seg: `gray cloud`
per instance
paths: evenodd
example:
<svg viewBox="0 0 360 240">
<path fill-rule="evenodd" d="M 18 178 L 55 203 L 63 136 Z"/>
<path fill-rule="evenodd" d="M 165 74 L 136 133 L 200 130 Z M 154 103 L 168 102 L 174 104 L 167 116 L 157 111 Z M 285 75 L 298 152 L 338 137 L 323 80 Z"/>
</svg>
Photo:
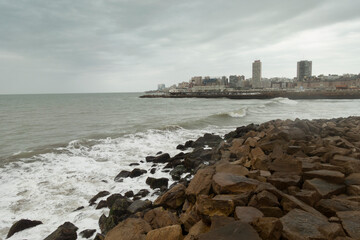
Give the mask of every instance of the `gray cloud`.
<svg viewBox="0 0 360 240">
<path fill-rule="evenodd" d="M 0 70 L 3 76 L 0 81 L 0 93 L 75 92 L 140 91 L 155 88 L 157 83 L 163 82 L 167 85 L 182 81 L 187 81 L 192 75 L 218 75 L 241 74 L 250 77 L 252 60 L 259 59 L 263 61 L 263 77 L 282 76 L 294 77 L 295 73 L 296 61 L 304 58 L 314 60 L 314 74 L 329 73 L 359 72 L 357 66 L 359 61 L 360 19 L 357 11 L 360 7 L 360 2 L 355 0 L 330 1 L 320 0 L 288 1 L 282 0 L 249 2 L 245 1 L 195 0 L 191 1 L 129 0 L 79 0 L 75 1 L 17 0 L 2 0 L 0 4 Z"/>
</svg>

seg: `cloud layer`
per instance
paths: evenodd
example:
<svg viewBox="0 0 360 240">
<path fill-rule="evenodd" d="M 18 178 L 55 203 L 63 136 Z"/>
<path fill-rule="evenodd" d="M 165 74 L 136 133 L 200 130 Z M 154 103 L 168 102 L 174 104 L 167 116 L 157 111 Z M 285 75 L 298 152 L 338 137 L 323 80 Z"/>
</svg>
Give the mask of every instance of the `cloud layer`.
<svg viewBox="0 0 360 240">
<path fill-rule="evenodd" d="M 284 76 L 293 78 L 296 74 L 296 62 L 303 59 L 313 60 L 313 74 L 346 73 L 359 73 L 360 51 L 360 16 L 358 12 L 360 1 L 354 0 L 307 0 L 299 1 L 277 0 L 270 1 L 264 0 L 253 2 L 246 1 L 194 0 L 190 1 L 130 0 L 66 0 L 58 1 L 36 0 L 2 0 L 0 4 L 0 71 L 2 76 L 0 80 L 0 93 L 92 92 L 113 92 L 142 91 L 155 88 L 158 83 L 170 84 L 188 80 L 193 75 L 206 75 L 217 76 L 235 74 L 243 74 L 247 77 L 251 77 L 251 62 L 259 58 L 263 63 L 263 77 Z"/>
</svg>

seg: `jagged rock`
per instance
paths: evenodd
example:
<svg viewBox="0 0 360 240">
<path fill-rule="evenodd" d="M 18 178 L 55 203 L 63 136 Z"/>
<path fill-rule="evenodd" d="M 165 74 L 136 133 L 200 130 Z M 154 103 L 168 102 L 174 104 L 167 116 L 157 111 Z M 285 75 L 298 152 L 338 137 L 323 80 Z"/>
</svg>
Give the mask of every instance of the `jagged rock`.
<svg viewBox="0 0 360 240">
<path fill-rule="evenodd" d="M 343 183 L 344 181 L 344 174 L 340 172 L 336 171 L 326 170 L 315 170 L 311 171 L 305 172 L 303 174 L 303 178 L 306 179 L 310 179 L 317 178 L 322 179 L 328 182 L 337 183 Z"/>
<path fill-rule="evenodd" d="M 244 156 L 247 156 L 250 152 L 250 146 L 246 145 L 242 145 L 244 141 L 243 139 L 234 139 L 232 142 L 232 144 L 229 149 L 230 153 L 230 155 L 236 157 L 236 158 L 240 158 Z"/>
<path fill-rule="evenodd" d="M 211 221 L 210 230 L 213 230 L 224 226 L 230 223 L 236 222 L 234 221 L 236 220 L 232 217 L 228 217 L 224 216 L 213 215 L 215 216 L 210 217 L 210 223 Z"/>
<path fill-rule="evenodd" d="M 308 239 L 327 239 L 326 236 L 320 229 L 325 227 L 330 224 L 327 219 L 321 218 L 299 209 L 294 209 L 280 219 L 283 226 L 283 237 L 289 240 Z"/>
<path fill-rule="evenodd" d="M 221 173 L 216 173 L 213 177 L 212 185 L 213 189 L 216 194 L 221 194 L 242 193 L 251 192 L 255 190 L 260 183 L 259 181 L 253 179 L 247 178 L 243 176 L 239 176 L 227 173 L 223 173 L 219 172 Z"/>
<path fill-rule="evenodd" d="M 119 182 L 122 181 L 123 177 L 124 178 L 130 177 L 131 172 L 126 170 L 122 170 L 114 179 L 115 182 Z"/>
<path fill-rule="evenodd" d="M 234 204 L 234 206 L 245 206 L 248 202 L 249 197 L 250 193 L 243 193 L 241 194 L 223 194 L 217 195 L 214 197 L 212 198 L 215 200 L 232 201 Z"/>
<path fill-rule="evenodd" d="M 201 220 L 201 218 L 197 212 L 196 206 L 194 205 L 192 206 L 187 208 L 185 212 L 180 215 L 180 221 L 184 227 L 185 231 L 187 231 L 188 232 L 191 227 L 200 220 Z"/>
<path fill-rule="evenodd" d="M 337 212 L 336 214 L 340 219 L 342 223 L 342 225 L 349 236 L 355 239 L 360 239 L 360 223 L 359 225 L 360 219 L 360 211 L 346 211 L 344 212 Z"/>
<path fill-rule="evenodd" d="M 9 238 L 16 233 L 21 231 L 25 229 L 31 228 L 41 224 L 43 223 L 40 221 L 24 219 L 21 219 L 13 224 L 9 230 L 9 231 L 6 238 Z"/>
<path fill-rule="evenodd" d="M 210 190 L 212 182 L 212 178 L 215 171 L 214 171 L 213 167 L 208 167 L 203 169 L 199 169 L 198 171 L 190 182 L 188 188 L 187 186 L 186 193 L 187 197 L 190 202 L 195 203 L 196 199 L 196 196 L 200 194 L 208 194 Z"/>
<path fill-rule="evenodd" d="M 156 170 L 156 168 L 152 168 L 150 171 L 151 174 L 155 174 Z"/>
<path fill-rule="evenodd" d="M 181 240 L 183 239 L 182 230 L 180 225 L 171 225 L 173 226 L 169 226 L 161 228 L 155 229 L 149 232 L 146 236 L 146 240 L 157 240 L 161 239 L 174 240 Z"/>
<path fill-rule="evenodd" d="M 144 216 L 144 220 L 146 220 L 151 226 L 154 229 L 160 228 L 172 225 L 179 224 L 179 220 L 175 214 L 167 210 L 166 210 L 162 207 L 158 207 L 147 212 Z"/>
<path fill-rule="evenodd" d="M 80 236 L 84 238 L 90 238 L 96 231 L 96 229 L 86 229 L 79 233 Z"/>
<path fill-rule="evenodd" d="M 185 191 L 186 187 L 182 184 L 178 184 L 176 185 L 166 192 L 161 196 L 156 199 L 154 203 L 155 206 L 163 206 L 175 209 L 179 208 L 184 203 L 185 199 Z"/>
<path fill-rule="evenodd" d="M 256 205 L 255 203 L 254 208 L 255 206 L 262 207 L 266 206 L 267 207 L 275 207 L 279 206 L 278 198 L 273 194 L 272 193 L 265 190 L 257 194 L 255 197 Z M 251 206 L 253 206 L 253 205 L 248 204 Z"/>
<path fill-rule="evenodd" d="M 186 155 L 185 159 L 184 160 L 184 166 L 188 169 L 194 169 L 204 162 L 210 162 L 212 157 L 213 151 L 208 149 L 206 150 L 205 150 L 202 148 L 195 148 L 194 151 Z"/>
<path fill-rule="evenodd" d="M 167 188 L 168 187 L 168 183 L 169 179 L 167 178 L 157 178 L 159 179 L 155 178 L 149 177 L 146 179 L 146 184 L 147 184 L 153 189 L 160 188 L 164 186 Z"/>
<path fill-rule="evenodd" d="M 116 199 L 114 203 L 112 205 L 110 209 L 110 215 L 121 216 L 127 213 L 127 209 L 133 202 L 130 200 L 126 198 L 119 198 L 121 199 Z"/>
<path fill-rule="evenodd" d="M 240 165 L 233 164 L 227 163 L 224 163 L 216 165 L 216 172 L 219 173 L 219 172 L 228 173 L 241 176 L 245 176 L 249 174 L 249 170 L 246 168 Z"/>
<path fill-rule="evenodd" d="M 221 240 L 219 239 L 234 240 L 242 239 L 251 240 L 261 240 L 261 239 L 257 233 L 249 224 L 237 221 L 230 223 L 222 227 L 211 230 L 207 233 L 201 234 L 198 237 L 199 240 Z"/>
<path fill-rule="evenodd" d="M 235 218 L 242 222 L 249 223 L 251 223 L 264 216 L 262 212 L 257 209 L 253 207 L 241 207 L 239 206 L 235 208 L 235 210 L 234 214 Z"/>
<path fill-rule="evenodd" d="M 347 175 L 353 173 L 359 172 L 360 166 L 360 161 L 357 159 L 356 158 L 339 155 L 335 155 L 331 160 L 330 158 L 330 164 L 337 166 L 343 167 L 344 168 Z"/>
<path fill-rule="evenodd" d="M 223 216 L 228 216 L 234 212 L 234 205 L 233 201 L 229 200 L 223 200 L 213 199 L 206 195 L 198 195 L 196 203 L 196 208 L 199 214 L 205 216 L 216 216 L 214 215 Z"/>
<path fill-rule="evenodd" d="M 92 205 L 95 203 L 98 198 L 104 197 L 110 194 L 110 192 L 106 191 L 102 191 L 100 192 L 93 197 L 89 200 L 89 204 Z"/>
<path fill-rule="evenodd" d="M 138 190 L 140 191 L 133 196 L 135 197 L 140 197 L 138 198 L 146 197 L 150 192 L 146 189 L 140 189 L 142 190 Z"/>
<path fill-rule="evenodd" d="M 259 207 L 258 209 L 263 213 L 265 217 L 272 217 L 279 218 L 283 216 L 284 215 L 282 210 L 278 207 Z"/>
<path fill-rule="evenodd" d="M 170 171 L 170 175 L 172 176 L 173 180 L 180 180 L 182 173 L 183 175 L 186 171 L 186 169 L 184 165 L 177 165 L 174 169 Z"/>
<path fill-rule="evenodd" d="M 297 198 L 307 204 L 311 206 L 314 206 L 315 203 L 320 200 L 320 196 L 318 192 L 310 190 L 302 189 L 302 190 L 296 193 L 295 196 Z"/>
<path fill-rule="evenodd" d="M 65 223 L 57 228 L 57 229 L 44 239 L 45 240 L 76 240 L 77 238 L 77 234 L 76 232 L 78 229 L 75 225 L 69 222 L 65 222 Z"/>
<path fill-rule="evenodd" d="M 191 227 L 188 234 L 184 239 L 185 240 L 193 240 L 197 238 L 200 234 L 208 232 L 210 229 L 210 227 L 205 224 L 202 220 L 201 220 L 196 223 L 196 224 Z"/>
<path fill-rule="evenodd" d="M 347 178 L 346 176 L 345 183 L 347 185 L 360 185 L 360 173 L 352 173 L 354 174 L 350 174 Z M 360 169 L 359 170 L 360 172 Z"/>
<path fill-rule="evenodd" d="M 144 200 L 136 200 L 127 208 L 127 212 L 133 214 L 137 212 L 142 211 L 152 206 L 152 202 L 148 200 L 142 201 Z"/>
<path fill-rule="evenodd" d="M 360 204 L 357 202 L 351 201 L 346 199 L 338 198 L 333 198 L 331 199 L 323 199 L 318 202 L 315 206 L 315 208 L 323 214 L 328 217 L 336 216 L 336 212 L 343 211 L 360 211 Z"/>
<path fill-rule="evenodd" d="M 192 147 L 194 148 L 199 147 L 204 147 L 206 145 L 210 147 L 216 147 L 222 140 L 222 138 L 220 136 L 207 133 L 202 137 L 198 138 L 195 142 L 192 143 Z"/>
<path fill-rule="evenodd" d="M 300 184 L 301 178 L 300 176 L 293 173 L 285 172 L 276 172 L 271 175 L 271 176 L 267 178 L 267 181 L 273 185 L 277 188 L 281 190 L 285 189 L 291 186 L 297 186 Z"/>
<path fill-rule="evenodd" d="M 315 190 L 321 197 L 322 198 L 328 198 L 332 195 L 337 195 L 342 193 L 345 192 L 346 188 L 345 185 L 340 184 L 330 183 L 324 180 L 318 178 L 314 178 L 314 179 L 304 181 L 303 187 L 304 189 Z"/>
<path fill-rule="evenodd" d="M 278 218 L 270 217 L 263 217 L 261 218 L 260 218 L 256 221 L 253 224 L 254 227 L 259 234 L 262 239 L 271 240 L 278 240 L 281 238 L 282 232 L 283 227 L 281 222 Z"/>
<path fill-rule="evenodd" d="M 276 159 L 270 164 L 269 169 L 270 170 L 276 172 L 282 172 L 294 174 L 298 175 L 298 174 L 302 172 L 302 162 L 290 156 L 287 156 L 289 157 Z"/>
<path fill-rule="evenodd" d="M 120 239 L 125 240 L 145 239 L 146 234 L 152 230 L 151 226 L 144 220 L 139 218 L 129 218 L 124 221 L 120 223 L 106 234 L 105 240 L 116 240 Z"/>
<path fill-rule="evenodd" d="M 140 168 L 136 168 L 132 170 L 129 176 L 130 178 L 134 178 L 142 175 L 148 172 L 146 170 L 138 169 Z"/>
</svg>

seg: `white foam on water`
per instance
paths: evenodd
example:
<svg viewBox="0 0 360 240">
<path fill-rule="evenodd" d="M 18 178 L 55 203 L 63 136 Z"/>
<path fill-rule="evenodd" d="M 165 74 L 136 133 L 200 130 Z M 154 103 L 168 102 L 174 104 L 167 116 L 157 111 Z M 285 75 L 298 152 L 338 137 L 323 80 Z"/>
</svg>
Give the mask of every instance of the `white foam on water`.
<svg viewBox="0 0 360 240">
<path fill-rule="evenodd" d="M 171 130 L 149 130 L 143 133 L 133 134 L 114 139 L 109 138 L 100 140 L 88 147 L 83 141 L 71 141 L 66 148 L 58 148 L 54 152 L 35 156 L 31 158 L 11 163 L 0 169 L 0 192 L 1 196 L 0 207 L 0 238 L 5 238 L 8 231 L 14 222 L 24 218 L 42 221 L 43 224 L 16 234 L 9 239 L 41 239 L 46 237 L 64 222 L 69 221 L 73 223 L 79 228 L 78 233 L 86 229 L 96 229 L 99 233 L 98 220 L 103 213 L 108 214 L 106 209 L 95 210 L 96 205 L 89 206 L 88 200 L 100 191 L 106 190 L 112 193 L 124 193 L 131 190 L 135 193 L 142 189 L 149 189 L 151 193 L 143 199 L 155 200 L 158 195 L 153 195 L 155 191 L 150 189 L 144 182 L 149 175 L 156 178 L 168 177 L 170 186 L 173 182 L 169 174 L 161 171 L 164 165 L 158 164 L 155 175 L 148 173 L 136 178 L 127 178 L 122 182 L 114 182 L 114 177 L 122 170 L 131 170 L 135 168 L 150 170 L 152 163 L 146 163 L 145 156 L 154 155 L 159 151 L 166 152 L 173 156 L 180 152 L 175 147 L 190 139 L 194 140 L 209 131 L 224 134 L 229 130 L 219 129 L 211 125 L 208 129 L 196 130 L 175 129 Z M 129 163 L 138 163 L 141 165 L 130 167 Z M 83 205 L 84 209 L 72 211 Z"/>
<path fill-rule="evenodd" d="M 236 111 L 229 112 L 228 114 L 230 117 L 237 118 L 241 118 L 246 116 L 246 108 L 242 108 L 244 109 L 240 109 Z"/>
</svg>

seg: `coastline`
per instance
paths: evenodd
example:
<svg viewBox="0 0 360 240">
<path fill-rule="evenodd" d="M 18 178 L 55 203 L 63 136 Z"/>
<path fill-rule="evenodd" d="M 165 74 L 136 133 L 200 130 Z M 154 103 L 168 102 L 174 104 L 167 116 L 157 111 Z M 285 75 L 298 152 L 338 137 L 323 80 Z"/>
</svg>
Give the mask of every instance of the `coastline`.
<svg viewBox="0 0 360 240">
<path fill-rule="evenodd" d="M 281 97 L 284 98 L 288 98 L 293 100 L 302 99 L 360 99 L 360 90 L 341 90 L 323 91 L 319 90 L 309 91 L 267 91 L 262 90 L 257 91 L 251 90 L 253 91 L 224 92 L 204 92 L 192 93 L 192 92 L 161 94 L 146 94 L 139 97 L 142 98 L 217 98 L 240 99 L 268 99 Z"/>
<path fill-rule="evenodd" d="M 170 239 L 217 239 L 213 237 L 231 237 L 231 230 L 242 229 L 241 234 L 247 234 L 248 239 L 278 239 L 282 236 L 292 240 L 301 237 L 320 237 L 327 240 L 332 236 L 348 236 L 357 238 L 357 234 L 350 231 L 353 221 L 348 219 L 349 214 L 354 215 L 357 222 L 359 217 L 357 200 L 360 195 L 360 136 L 360 117 L 349 117 L 326 120 L 274 120 L 258 125 L 252 124 L 239 128 L 225 135 L 223 139 L 217 135 L 207 134 L 194 141 L 189 141 L 176 147 L 180 150 L 192 150 L 172 157 L 165 153 L 147 157 L 145 161 L 161 166 L 170 173 L 175 183 L 167 189 L 169 179 L 157 179 L 149 177 L 146 182 L 152 189 L 156 189 L 163 194 L 153 202 L 146 200 L 146 190 L 139 193 L 132 193 L 131 188 L 124 196 L 117 193 L 101 192 L 88 201 L 95 209 L 109 208 L 110 212 L 108 216 L 102 215 L 99 220 L 101 232 L 94 239 L 118 239 L 132 239 L 136 238 L 159 239 L 165 236 Z M 152 171 L 152 169 L 137 169 L 135 163 L 133 171 L 121 171 L 113 180 L 120 181 L 125 178 L 135 178 L 141 175 L 143 171 Z M 77 227 L 67 222 L 46 239 L 52 239 L 65 231 L 76 237 Z M 304 232 L 296 232 L 294 225 L 301 224 L 303 218 L 315 220 L 309 224 L 303 226 Z M 347 207 L 348 213 L 342 213 L 344 203 Z M 94 229 L 86 229 L 93 233 Z"/>
</svg>

